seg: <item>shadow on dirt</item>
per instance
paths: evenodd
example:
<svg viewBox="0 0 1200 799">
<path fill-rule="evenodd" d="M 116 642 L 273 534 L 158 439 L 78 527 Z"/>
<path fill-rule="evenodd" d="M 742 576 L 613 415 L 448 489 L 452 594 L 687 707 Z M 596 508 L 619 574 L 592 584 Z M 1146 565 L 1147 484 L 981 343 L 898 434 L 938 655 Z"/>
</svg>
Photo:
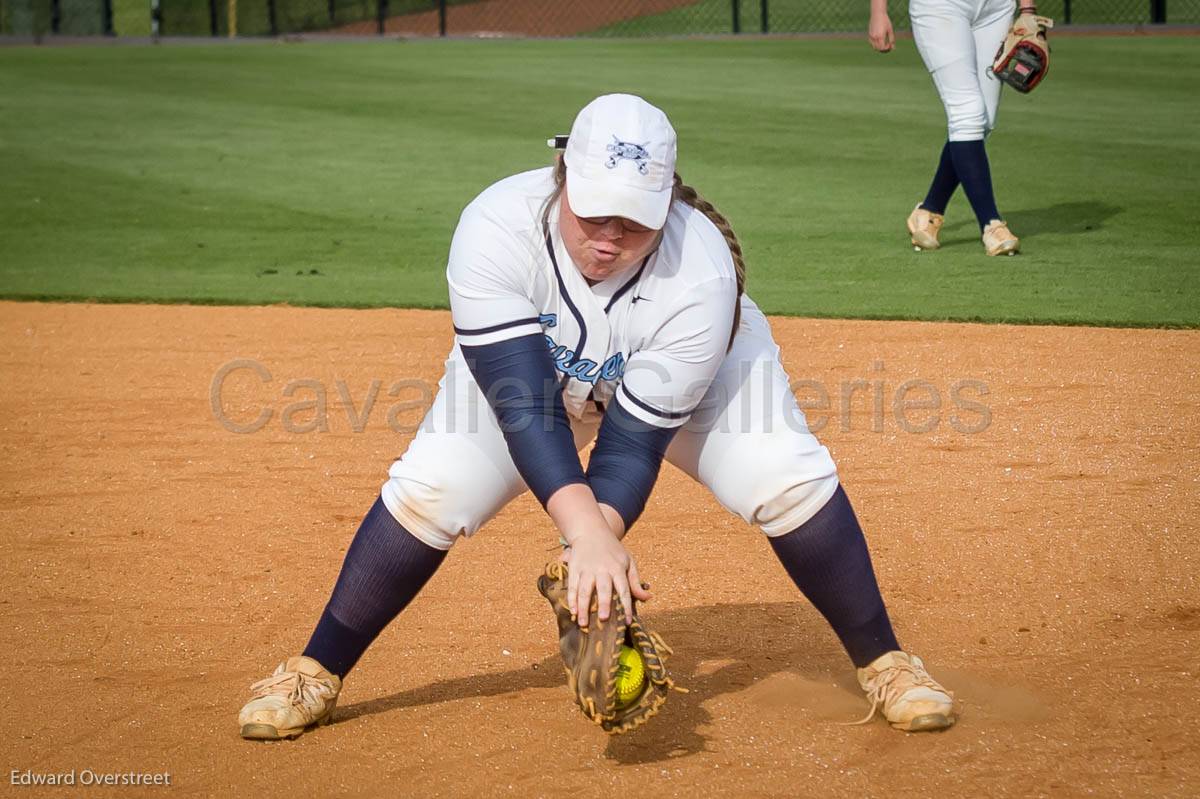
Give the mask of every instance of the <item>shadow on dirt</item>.
<svg viewBox="0 0 1200 799">
<path fill-rule="evenodd" d="M 610 738 L 605 755 L 621 763 L 632 764 L 673 759 L 705 751 L 707 740 L 701 730 L 713 720 L 704 704 L 723 695 L 739 692 L 772 675 L 788 674 L 825 684 L 832 691 L 844 690 L 849 706 L 861 700 L 848 659 L 822 619 L 807 603 L 798 602 L 708 605 L 650 614 L 645 619 L 677 653 L 667 661 L 670 674 L 688 693 L 673 693 L 664 712 L 670 715 L 670 724 L 650 723 L 634 732 Z M 531 689 L 566 686 L 558 654 L 525 668 L 433 682 L 425 686 L 351 705 L 339 711 L 339 720 L 442 702 L 514 693 Z M 563 701 L 570 701 L 564 687 Z"/>
</svg>

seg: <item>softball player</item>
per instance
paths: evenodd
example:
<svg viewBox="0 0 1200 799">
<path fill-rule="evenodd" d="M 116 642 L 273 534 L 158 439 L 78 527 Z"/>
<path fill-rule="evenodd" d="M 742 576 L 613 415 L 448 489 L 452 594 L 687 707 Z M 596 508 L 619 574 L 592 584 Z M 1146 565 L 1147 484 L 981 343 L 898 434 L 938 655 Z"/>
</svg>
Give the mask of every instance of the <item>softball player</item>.
<svg viewBox="0 0 1200 799">
<path fill-rule="evenodd" d="M 926 198 L 914 208 L 907 221 L 913 247 L 926 250 L 937 249 L 946 206 L 960 183 L 978 220 L 985 250 L 988 256 L 1018 253 L 1019 243 L 997 211 L 984 140 L 995 127 L 1001 84 L 989 70 L 1011 24 L 1015 5 L 1013 0 L 910 0 L 909 10 L 914 39 L 944 106 L 948 123 L 948 136 Z M 868 39 L 878 52 L 888 52 L 894 48 L 894 33 L 885 0 L 872 0 Z M 1021 12 L 1037 13 L 1031 0 L 1020 0 Z"/>
<path fill-rule="evenodd" d="M 954 723 L 953 699 L 896 640 L 875 580 L 867 546 L 828 451 L 810 432 L 794 399 L 766 318 L 744 293 L 742 250 L 726 219 L 675 174 L 676 135 L 663 111 L 632 95 L 606 95 L 580 111 L 557 165 L 501 179 L 466 206 L 452 240 L 447 272 L 456 339 L 435 401 L 406 453 L 390 467 L 389 478 L 351 543 L 334 591 L 305 649 L 252 687 L 253 697 L 238 716 L 242 736 L 255 739 L 289 737 L 329 720 L 344 678 L 377 635 L 415 597 L 459 536 L 470 536 L 525 489 L 535 493 L 568 547 L 570 608 L 587 608 L 595 591 L 601 620 L 609 618 L 613 590 L 630 609 L 630 598 L 649 599 L 622 539 L 641 513 L 664 458 L 707 486 L 726 508 L 762 529 L 793 580 L 832 625 L 853 661 L 872 705 L 899 729 L 939 729 Z M 577 450 L 594 438 L 596 442 L 585 470 Z"/>
</svg>

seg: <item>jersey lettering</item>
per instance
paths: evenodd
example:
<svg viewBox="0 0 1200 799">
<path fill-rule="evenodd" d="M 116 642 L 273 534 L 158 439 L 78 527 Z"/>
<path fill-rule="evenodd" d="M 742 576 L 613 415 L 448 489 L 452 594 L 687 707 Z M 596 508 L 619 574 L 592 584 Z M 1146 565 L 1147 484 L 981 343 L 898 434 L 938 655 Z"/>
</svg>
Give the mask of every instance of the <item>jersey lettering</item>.
<svg viewBox="0 0 1200 799">
<path fill-rule="evenodd" d="M 600 380 L 611 381 L 620 379 L 624 375 L 626 356 L 620 352 L 608 357 L 602 365 L 588 359 L 574 360 L 576 352 L 560 344 L 547 334 L 545 339 L 556 369 L 568 377 L 594 385 Z M 557 326 L 557 314 L 541 314 L 538 322 L 549 329 Z"/>
</svg>

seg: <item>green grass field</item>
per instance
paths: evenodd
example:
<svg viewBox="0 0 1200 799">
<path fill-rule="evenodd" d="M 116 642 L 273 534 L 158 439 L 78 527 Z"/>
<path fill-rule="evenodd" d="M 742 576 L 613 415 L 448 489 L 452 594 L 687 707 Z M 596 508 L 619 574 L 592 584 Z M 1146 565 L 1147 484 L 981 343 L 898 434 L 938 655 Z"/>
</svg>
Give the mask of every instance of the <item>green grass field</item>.
<svg viewBox="0 0 1200 799">
<path fill-rule="evenodd" d="M 444 265 L 449 239 L 462 206 L 493 179 L 548 163 L 545 137 L 568 129 L 575 110 L 598 92 L 638 91 L 669 111 L 680 134 L 680 172 L 728 214 L 745 244 L 752 294 L 768 312 L 820 316 L 1185 326 L 1200 325 L 1200 91 L 1187 76 L 1200 71 L 1200 39 L 1156 38 L 1059 39 L 1053 75 L 1033 96 L 1006 95 L 990 149 L 999 202 L 1027 251 L 1018 258 L 986 259 L 964 197 L 951 203 L 942 251 L 916 254 L 908 247 L 903 218 L 924 193 L 944 135 L 943 112 L 910 41 L 885 58 L 858 41 L 445 41 L 0 49 L 0 296 L 15 298 L 445 307 Z"/>
</svg>

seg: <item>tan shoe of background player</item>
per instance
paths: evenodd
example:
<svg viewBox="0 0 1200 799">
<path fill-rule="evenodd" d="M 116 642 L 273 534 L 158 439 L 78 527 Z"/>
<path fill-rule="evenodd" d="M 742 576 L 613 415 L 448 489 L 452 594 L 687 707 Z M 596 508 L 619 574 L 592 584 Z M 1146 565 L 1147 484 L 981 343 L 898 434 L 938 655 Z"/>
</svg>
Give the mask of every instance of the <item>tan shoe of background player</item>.
<svg viewBox="0 0 1200 799">
<path fill-rule="evenodd" d="M 984 229 L 982 235 L 982 241 L 988 256 L 1008 255 L 1019 253 L 1019 240 L 1008 228 L 1006 223 L 1001 220 L 992 220 Z"/>
<path fill-rule="evenodd" d="M 953 725 L 956 719 L 953 703 L 953 696 L 930 676 L 919 658 L 900 651 L 892 651 L 881 656 L 867 666 L 857 670 L 858 681 L 872 704 L 870 714 L 859 723 L 867 723 L 880 707 L 887 721 L 895 728 L 908 731 L 927 731 L 944 729 Z"/>
<path fill-rule="evenodd" d="M 932 250 L 937 249 L 941 246 L 938 238 L 945 216 L 924 209 L 918 204 L 908 218 L 907 225 L 911 235 L 911 241 L 915 248 L 922 250 Z"/>
<path fill-rule="evenodd" d="M 252 700 L 243 707 L 239 715 L 240 734 L 244 739 L 271 740 L 295 737 L 311 726 L 329 724 L 341 687 L 341 679 L 330 673 L 317 661 L 303 656 L 294 656 L 279 665 L 272 676 L 251 685 Z"/>
</svg>

